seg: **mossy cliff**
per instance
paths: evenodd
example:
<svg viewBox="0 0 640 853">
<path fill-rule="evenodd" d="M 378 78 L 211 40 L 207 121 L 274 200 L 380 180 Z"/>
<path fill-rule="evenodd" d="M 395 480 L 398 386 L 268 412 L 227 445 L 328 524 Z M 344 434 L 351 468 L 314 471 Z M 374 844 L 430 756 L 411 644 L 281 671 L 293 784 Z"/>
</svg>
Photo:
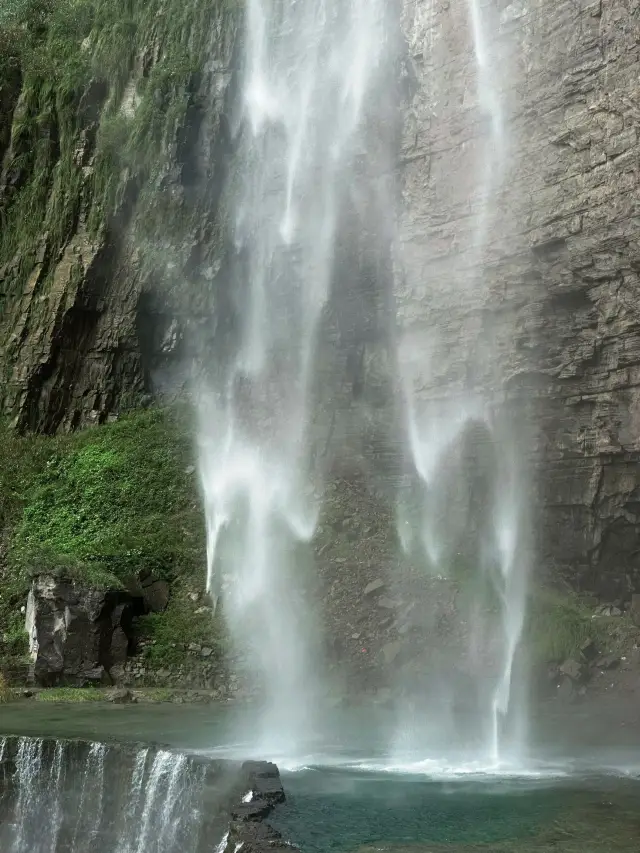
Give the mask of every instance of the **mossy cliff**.
<svg viewBox="0 0 640 853">
<path fill-rule="evenodd" d="M 174 391 L 182 382 L 171 369 L 189 323 L 203 314 L 201 301 L 216 300 L 216 272 L 222 264 L 224 219 L 220 204 L 222 181 L 231 150 L 225 112 L 240 7 L 228 0 L 144 0 L 3 0 L 0 12 L 0 409 L 20 427 L 52 433 L 98 422 L 139 402 L 150 390 L 154 373 L 162 374 L 165 390 Z"/>
</svg>

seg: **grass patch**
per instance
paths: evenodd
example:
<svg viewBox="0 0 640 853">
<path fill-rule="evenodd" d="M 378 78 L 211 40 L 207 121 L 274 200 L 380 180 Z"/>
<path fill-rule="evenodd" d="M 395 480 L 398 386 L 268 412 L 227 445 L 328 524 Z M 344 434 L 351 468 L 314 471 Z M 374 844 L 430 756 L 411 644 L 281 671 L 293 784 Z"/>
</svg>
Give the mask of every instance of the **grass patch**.
<svg viewBox="0 0 640 853">
<path fill-rule="evenodd" d="M 171 702 L 176 695 L 176 690 L 169 688 L 144 688 L 140 689 L 135 689 L 134 694 L 136 699 L 142 703 L 152 703 Z"/>
<path fill-rule="evenodd" d="M 171 579 L 181 574 L 194 575 L 204 570 L 204 544 L 196 478 L 186 472 L 193 455 L 187 426 L 181 416 L 167 410 L 148 410 L 125 416 L 118 422 L 57 439 L 43 467 L 25 486 L 22 514 L 11 540 L 9 555 L 10 562 L 24 578 L 42 570 L 63 574 L 98 585 L 112 585 L 143 573 Z"/>
<path fill-rule="evenodd" d="M 92 688 L 62 687 L 60 688 L 50 688 L 38 691 L 35 695 L 35 701 L 49 703 L 81 703 L 101 701 L 105 701 L 106 695 L 105 690 L 98 688 Z"/>
<path fill-rule="evenodd" d="M 628 615 L 611 617 L 599 616 L 594 618 L 594 607 L 583 600 L 579 594 L 567 590 L 561 591 L 548 588 L 533 589 L 530 598 L 524 636 L 525 645 L 531 652 L 533 661 L 539 663 L 562 662 L 570 658 L 578 658 L 584 644 L 591 640 L 601 654 L 623 651 L 638 631 Z"/>
<path fill-rule="evenodd" d="M 0 672 L 0 704 L 8 702 L 12 697 L 12 693 L 9 687 L 6 677 Z"/>
<path fill-rule="evenodd" d="M 212 649 L 212 655 L 205 660 L 219 661 L 224 657 L 225 645 L 225 637 L 222 621 L 218 613 L 213 619 L 210 612 L 194 613 L 194 604 L 186 596 L 186 592 L 177 590 L 170 600 L 165 612 L 142 617 L 139 621 L 139 629 L 142 637 L 154 641 L 154 645 L 148 645 L 145 649 L 145 658 L 152 667 L 173 667 L 185 661 L 184 642 L 193 643 Z"/>
<path fill-rule="evenodd" d="M 90 586 L 105 587 L 120 586 L 133 577 L 150 572 L 180 586 L 180 578 L 199 588 L 205 572 L 204 527 L 195 474 L 189 472 L 193 453 L 189 420 L 181 411 L 152 409 L 129 414 L 115 423 L 72 434 L 54 437 L 20 436 L 8 429 L 0 429 L 0 437 L 6 450 L 0 458 L 0 655 L 5 671 L 25 665 L 28 641 L 21 608 L 26 602 L 32 574 L 47 573 L 64 576 Z M 160 639 L 154 655 L 159 660 L 178 659 L 169 643 L 184 642 L 184 638 L 211 643 L 211 618 L 194 615 L 192 601 L 173 595 L 167 613 L 144 619 L 145 632 Z"/>
</svg>

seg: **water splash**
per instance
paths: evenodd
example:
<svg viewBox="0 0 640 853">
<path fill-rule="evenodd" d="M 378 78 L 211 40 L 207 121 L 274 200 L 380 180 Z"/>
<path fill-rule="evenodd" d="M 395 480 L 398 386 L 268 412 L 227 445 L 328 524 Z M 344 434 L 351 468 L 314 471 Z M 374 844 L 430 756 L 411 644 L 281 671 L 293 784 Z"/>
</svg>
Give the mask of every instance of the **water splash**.
<svg viewBox="0 0 640 853">
<path fill-rule="evenodd" d="M 353 164 L 364 145 L 362 114 L 385 44 L 384 0 L 248 0 L 246 20 L 244 97 L 245 126 L 239 151 L 234 242 L 237 248 L 239 335 L 225 368 L 202 389 L 199 406 L 200 470 L 207 526 L 207 586 L 215 602 L 223 593 L 224 609 L 237 648 L 246 653 L 253 676 L 265 690 L 265 701 L 259 734 L 269 754 L 289 748 L 312 729 L 318 676 L 318 640 L 311 605 L 305 591 L 304 554 L 315 529 L 321 485 L 315 467 L 311 426 L 313 411 L 312 387 L 319 326 L 330 291 L 339 213 Z"/>
</svg>

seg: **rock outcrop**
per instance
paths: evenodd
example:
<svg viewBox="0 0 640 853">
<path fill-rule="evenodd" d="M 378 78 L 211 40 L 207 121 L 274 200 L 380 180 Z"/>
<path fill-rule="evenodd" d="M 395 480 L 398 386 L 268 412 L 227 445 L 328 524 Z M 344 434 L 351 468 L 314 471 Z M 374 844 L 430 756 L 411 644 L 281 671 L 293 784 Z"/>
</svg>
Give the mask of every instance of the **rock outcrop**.
<svg viewBox="0 0 640 853">
<path fill-rule="evenodd" d="M 113 682 L 126 661 L 132 634 L 131 626 L 133 614 L 130 595 L 114 590 L 100 590 L 50 576 L 40 576 L 33 581 L 27 605 L 26 627 L 29 637 L 35 683 L 44 686 L 63 685 L 80 686 Z"/>
<path fill-rule="evenodd" d="M 603 0 L 470 3 L 465 0 L 405 0 L 401 21 L 408 49 L 405 72 L 407 95 L 400 169 L 402 197 L 396 287 L 400 332 L 426 343 L 420 377 L 422 398 L 439 400 L 445 393 L 463 398 L 479 392 L 506 409 L 518 433 L 517 452 L 524 462 L 535 512 L 537 565 L 611 600 L 628 600 L 640 587 L 640 553 L 636 545 L 640 531 L 640 262 L 638 210 L 640 124 L 638 75 L 640 18 L 633 0 Z M 483 53 L 484 77 L 478 75 L 477 52 Z"/>
<path fill-rule="evenodd" d="M 51 432 L 104 422 L 126 408 L 149 403 L 151 391 L 173 395 L 183 389 L 198 319 L 212 316 L 221 264 L 219 202 L 228 163 L 228 91 L 231 84 L 238 11 L 230 3 L 195 0 L 185 17 L 183 4 L 171 0 L 154 0 L 150 3 L 115 4 L 106 11 L 88 3 L 89 31 L 75 34 L 72 8 L 66 43 L 42 44 L 36 48 L 42 57 L 62 64 L 62 77 L 15 63 L 24 80 L 18 96 L 0 110 L 14 121 L 10 142 L 3 152 L 5 128 L 0 132 L 0 213 L 11 240 L 0 241 L 0 411 L 12 417 L 20 428 Z M 89 51 L 94 61 L 69 91 L 64 64 L 74 61 L 54 54 L 67 48 L 81 66 Z M 52 139 L 46 162 L 33 163 L 31 132 Z M 31 196 L 39 205 L 26 216 L 22 206 Z M 123 25 L 133 38 L 120 38 Z M 91 24 L 91 11 L 102 17 Z M 56 85 L 66 93 L 58 98 Z M 41 217 L 34 229 L 32 217 Z"/>
</svg>

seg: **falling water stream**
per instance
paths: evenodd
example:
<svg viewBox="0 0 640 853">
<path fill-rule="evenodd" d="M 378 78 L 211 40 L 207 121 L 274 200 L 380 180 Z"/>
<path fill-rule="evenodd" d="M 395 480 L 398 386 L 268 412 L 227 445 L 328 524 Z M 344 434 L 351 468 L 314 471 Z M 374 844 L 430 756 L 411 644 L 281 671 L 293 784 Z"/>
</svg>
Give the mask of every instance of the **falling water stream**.
<svg viewBox="0 0 640 853">
<path fill-rule="evenodd" d="M 237 647 L 245 652 L 254 678 L 263 686 L 266 698 L 260 724 L 265 744 L 272 750 L 283 737 L 288 750 L 314 727 L 314 698 L 319 685 L 317 635 L 312 604 L 305 593 L 304 552 L 315 530 L 321 486 L 314 464 L 310 431 L 314 405 L 312 392 L 319 325 L 331 284 L 339 213 L 354 161 L 363 146 L 362 109 L 384 48 L 384 0 L 248 0 L 246 12 L 245 65 L 243 92 L 244 122 L 237 160 L 236 191 L 234 199 L 236 265 L 242 301 L 240 330 L 235 351 L 200 396 L 200 466 L 208 535 L 208 587 L 216 602 L 220 596 Z"/>
<path fill-rule="evenodd" d="M 448 662 L 450 669 L 461 659 L 476 687 L 479 740 L 475 758 L 489 769 L 518 759 L 524 733 L 523 708 L 514 701 L 513 670 L 524 622 L 527 564 L 525 556 L 526 474 L 520 461 L 524 448 L 504 404 L 500 368 L 490 329 L 484 339 L 471 329 L 457 354 L 452 355 L 437 326 L 425 330 L 407 330 L 400 344 L 398 366 L 406 412 L 409 452 L 419 485 L 411 500 L 402 499 L 399 514 L 399 535 L 406 552 L 417 554 L 428 574 L 445 582 L 463 568 L 463 584 L 478 591 L 460 611 L 467 650 L 457 649 Z M 450 317 L 464 316 L 467 303 L 482 305 L 490 299 L 482 268 L 493 231 L 501 223 L 498 195 L 505 172 L 508 143 L 504 107 L 498 82 L 499 57 L 492 54 L 492 7 L 475 0 L 457 6 L 462 17 L 466 14 L 473 59 L 475 102 L 466 114 L 471 123 L 486 128 L 474 146 L 473 174 L 469 175 L 471 220 L 473 224 L 450 267 L 452 290 L 436 279 L 429 293 L 430 303 L 446 325 Z M 438 692 L 439 707 L 434 707 L 433 690 L 424 700 L 423 714 L 438 740 L 446 730 L 433 722 L 435 717 L 448 718 L 453 700 L 446 674 Z M 486 468 L 480 488 L 483 499 L 471 507 L 469 496 L 473 490 L 465 448 L 471 443 L 477 466 Z M 446 380 L 452 358 L 462 363 L 457 373 L 467 374 L 467 382 Z M 426 59 L 432 74 L 434 63 Z M 429 43 L 435 44 L 432 28 Z"/>
<path fill-rule="evenodd" d="M 207 587 L 225 614 L 236 649 L 265 698 L 254 730 L 258 748 L 270 755 L 291 754 L 321 728 L 316 702 L 322 690 L 321 632 L 307 566 L 322 495 L 322 472 L 317 460 L 314 420 L 319 403 L 314 392 L 323 349 L 322 320 L 334 283 L 339 226 L 346 190 L 371 146 L 366 112 L 379 97 L 380 77 L 396 74 L 387 52 L 389 1 L 379 0 L 247 0 L 241 121 L 231 185 L 233 262 L 230 285 L 238 306 L 235 336 L 226 351 L 217 355 L 199 394 L 200 472 L 207 524 Z M 471 522 L 450 510 L 468 486 L 460 447 L 479 424 L 493 450 L 486 517 L 477 526 L 473 570 L 484 590 L 463 612 L 469 665 L 479 698 L 480 750 L 493 767 L 503 761 L 505 721 L 512 711 L 512 672 L 523 623 L 526 571 L 521 555 L 523 483 L 513 429 L 500 403 L 500 372 L 491 352 L 469 350 L 469 365 L 480 378 L 469 393 L 439 385 L 437 401 L 423 399 L 422 389 L 447 371 L 438 350 L 438 327 L 401 341 L 395 385 L 402 389 L 410 454 L 419 484 L 419 516 L 400 515 L 400 537 L 409 552 L 418 541 L 427 573 L 446 580 Z M 483 257 L 496 216 L 496 200 L 507 150 L 507 137 L 486 12 L 478 0 L 469 0 L 465 8 L 475 64 L 476 105 L 470 119 L 489 129 L 479 143 L 472 201 L 474 225 L 464 255 L 465 274 L 457 284 L 460 296 L 484 294 Z M 455 744 L 457 732 L 449 717 L 456 697 L 442 672 L 437 707 L 430 701 L 410 712 L 426 719 L 437 741 Z M 439 39 L 433 26 L 428 39 L 432 49 Z M 438 308 L 438 287 L 430 298 Z"/>
<path fill-rule="evenodd" d="M 4 853 L 88 853 L 99 849 L 103 853 L 171 853 L 178 849 L 187 853 L 198 853 L 202 827 L 209 827 L 211 837 L 221 837 L 223 825 L 215 825 L 215 815 L 207 801 L 207 765 L 177 753 L 145 747 L 131 747 L 74 741 L 22 737 L 1 739 L 0 768 L 3 774 L 4 794 L 0 807 L 0 847 Z"/>
</svg>

